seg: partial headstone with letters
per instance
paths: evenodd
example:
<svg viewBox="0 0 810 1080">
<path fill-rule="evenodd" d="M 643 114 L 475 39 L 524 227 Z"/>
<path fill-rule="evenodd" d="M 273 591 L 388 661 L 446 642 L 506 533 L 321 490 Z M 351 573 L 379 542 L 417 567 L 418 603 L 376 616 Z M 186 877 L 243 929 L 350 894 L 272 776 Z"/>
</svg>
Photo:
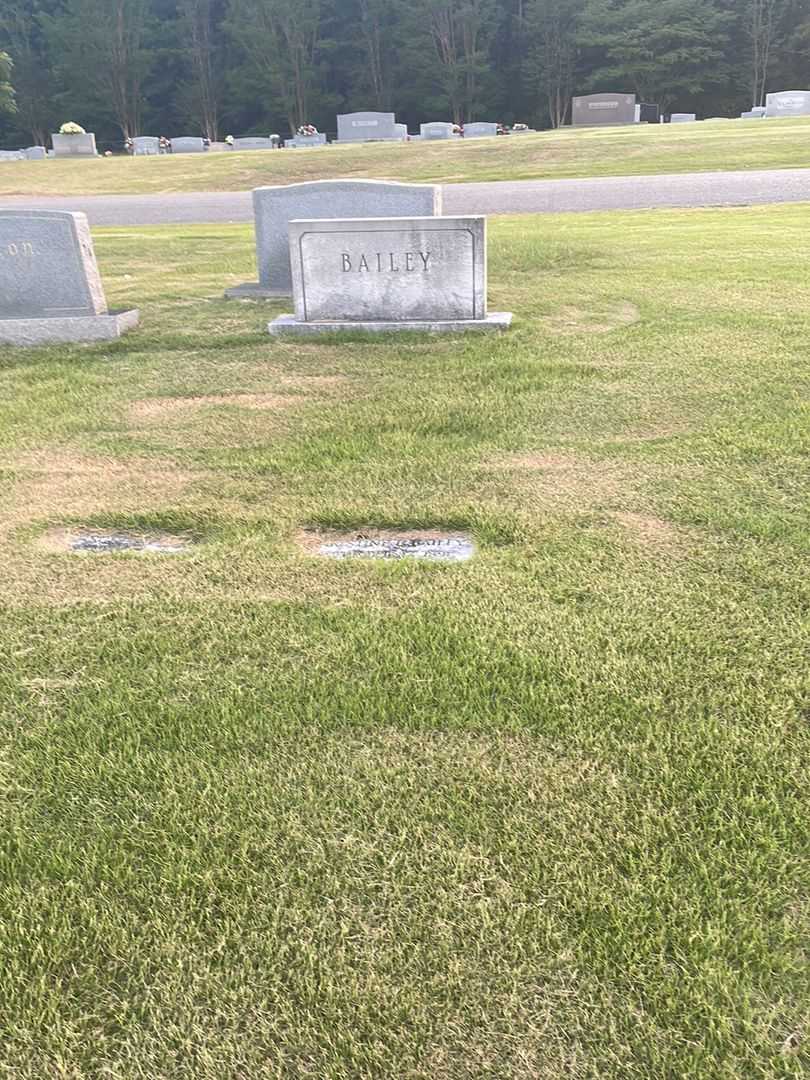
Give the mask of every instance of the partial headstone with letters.
<svg viewBox="0 0 810 1080">
<path fill-rule="evenodd" d="M 572 103 L 572 126 L 610 126 L 636 123 L 641 110 L 637 110 L 637 100 L 635 94 L 602 93 L 584 96 L 574 97 Z"/>
<path fill-rule="evenodd" d="M 511 313 L 487 313 L 487 284 L 486 218 L 480 217 L 426 217 L 292 221 L 289 226 L 295 315 L 282 315 L 268 325 L 271 335 L 311 335 L 349 330 L 374 331 L 418 331 L 439 332 L 504 329 L 511 324 Z"/>
<path fill-rule="evenodd" d="M 772 118 L 810 116 L 810 90 L 791 90 L 768 94 L 766 98 L 766 118 Z"/>
<path fill-rule="evenodd" d="M 254 189 L 253 195 L 258 283 L 248 283 L 226 290 L 226 297 L 234 299 L 260 299 L 292 296 L 288 229 L 289 221 L 298 218 L 352 218 L 368 214 L 377 217 L 435 216 L 441 214 L 441 188 L 436 185 L 408 184 L 389 181 L 349 180 L 324 180 Z"/>
<path fill-rule="evenodd" d="M 86 216 L 81 213 L 47 210 L 0 210 L 0 342 L 16 345 L 36 345 L 113 339 L 137 325 L 139 316 L 137 310 L 109 312 L 105 299 Z"/>
</svg>

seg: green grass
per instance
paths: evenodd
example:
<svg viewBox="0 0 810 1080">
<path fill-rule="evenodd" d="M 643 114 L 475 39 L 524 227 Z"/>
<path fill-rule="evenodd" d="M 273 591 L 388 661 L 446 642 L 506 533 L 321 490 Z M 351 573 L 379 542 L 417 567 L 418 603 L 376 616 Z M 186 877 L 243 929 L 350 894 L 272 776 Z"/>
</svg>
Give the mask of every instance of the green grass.
<svg viewBox="0 0 810 1080">
<path fill-rule="evenodd" d="M 673 173 L 799 167 L 810 167 L 810 119 L 763 122 L 707 122 L 691 124 L 552 131 L 533 135 L 439 143 L 412 143 L 403 145 L 333 146 L 323 150 L 286 152 L 277 154 L 250 152 L 151 158 L 115 158 L 84 161 L 13 162 L 0 170 L 0 195 L 56 195 L 248 190 L 257 186 L 338 177 L 366 177 L 450 183 L 461 182 Z"/>
<path fill-rule="evenodd" d="M 0 1075 L 26 1078 L 294 1078 L 767 1080 L 808 1075 L 807 1045 L 783 1049 L 808 1024 L 808 503 L 807 342 L 810 335 L 810 210 L 800 207 L 501 219 L 491 223 L 490 304 L 517 313 L 514 329 L 501 337 L 275 342 L 262 327 L 281 307 L 222 302 L 221 290 L 252 273 L 251 232 L 242 226 L 99 231 L 96 244 L 110 300 L 142 307 L 142 328 L 117 344 L 0 353 L 0 700 L 3 820 L 0 943 L 3 964 Z M 480 549 L 473 562 L 454 566 L 322 561 L 298 549 L 296 535 L 305 526 L 469 528 Z M 77 523 L 186 530 L 201 542 L 187 557 L 81 556 L 42 550 L 36 540 L 49 527 Z"/>
</svg>

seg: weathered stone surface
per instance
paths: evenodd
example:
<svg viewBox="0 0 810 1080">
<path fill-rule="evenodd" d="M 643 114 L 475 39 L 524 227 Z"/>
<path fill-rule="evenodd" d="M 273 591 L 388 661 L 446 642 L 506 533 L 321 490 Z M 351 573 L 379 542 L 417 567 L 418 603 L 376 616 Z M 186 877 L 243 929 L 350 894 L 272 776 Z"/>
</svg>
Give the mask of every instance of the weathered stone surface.
<svg viewBox="0 0 810 1080">
<path fill-rule="evenodd" d="M 422 217 L 418 218 L 291 221 L 289 229 L 295 315 L 300 322 L 329 321 L 365 322 L 372 321 L 394 321 L 472 320 L 486 317 L 486 219 L 482 217 Z"/>
<path fill-rule="evenodd" d="M 361 538 L 322 544 L 318 549 L 318 553 L 324 556 L 337 559 L 358 558 L 394 561 L 408 558 L 431 561 L 452 562 L 461 562 L 469 560 L 474 555 L 475 549 L 472 540 L 466 537 L 429 539 L 417 538 Z"/>
<path fill-rule="evenodd" d="M 489 137 L 497 136 L 498 127 L 497 123 L 481 122 L 473 122 L 464 125 L 464 138 Z"/>
<path fill-rule="evenodd" d="M 449 122 L 428 122 L 420 125 L 420 135 L 423 140 L 431 140 L 461 138 L 458 134 L 454 133 L 454 125 Z"/>
<path fill-rule="evenodd" d="M 108 313 L 86 216 L 80 213 L 44 210 L 1 210 L 0 215 L 0 341 L 13 344 L 31 344 L 102 339 L 116 336 L 137 323 L 138 312 Z"/>
<path fill-rule="evenodd" d="M 399 131 L 394 113 L 380 112 L 356 112 L 356 113 L 337 115 L 338 142 L 393 141 L 403 141 L 401 125 Z"/>
<path fill-rule="evenodd" d="M 180 137 L 170 139 L 171 149 L 171 153 L 199 153 L 206 152 L 206 147 L 203 139 L 196 137 Z"/>
<path fill-rule="evenodd" d="M 232 145 L 233 150 L 247 151 L 252 150 L 269 150 L 274 148 L 272 141 L 269 137 L 259 136 L 244 136 L 234 138 Z"/>
<path fill-rule="evenodd" d="M 97 157 L 97 153 L 95 137 L 93 133 L 66 135 L 54 134 L 51 137 L 55 157 Z"/>
<path fill-rule="evenodd" d="M 160 141 L 158 137 L 150 136 L 138 136 L 133 139 L 133 151 L 135 156 L 157 156 L 160 152 Z"/>
<path fill-rule="evenodd" d="M 636 123 L 637 114 L 635 94 L 602 93 L 572 98 L 572 126 L 610 126 Z"/>
<path fill-rule="evenodd" d="M 810 90 L 791 90 L 768 94 L 766 98 L 766 118 L 774 118 L 810 115 Z"/>
<path fill-rule="evenodd" d="M 322 180 L 289 185 L 258 188 L 253 191 L 257 261 L 260 283 L 239 286 L 226 292 L 226 296 L 233 298 L 287 297 L 292 294 L 288 224 L 293 219 L 376 217 L 413 217 L 434 216 L 441 213 L 441 188 L 437 185 L 404 184 L 388 181 L 364 180 Z"/>
</svg>

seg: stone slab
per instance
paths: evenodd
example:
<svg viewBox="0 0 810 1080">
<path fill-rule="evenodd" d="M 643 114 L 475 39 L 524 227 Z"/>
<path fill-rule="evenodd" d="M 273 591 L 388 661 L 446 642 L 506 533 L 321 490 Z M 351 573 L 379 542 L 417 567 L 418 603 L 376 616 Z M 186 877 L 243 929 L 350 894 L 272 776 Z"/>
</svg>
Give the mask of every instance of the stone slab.
<svg viewBox="0 0 810 1080">
<path fill-rule="evenodd" d="M 233 138 L 232 149 L 242 151 L 267 150 L 275 149 L 273 143 L 269 137 L 263 136 L 243 136 Z"/>
<path fill-rule="evenodd" d="M 27 160 L 45 160 L 47 157 L 47 149 L 43 146 L 33 146 L 25 149 L 24 153 Z"/>
<path fill-rule="evenodd" d="M 454 132 L 454 124 L 450 122 L 428 122 L 420 125 L 420 137 L 425 141 L 460 138 L 461 136 Z"/>
<path fill-rule="evenodd" d="M 318 554 L 335 559 L 358 558 L 396 561 L 408 558 L 430 561 L 449 562 L 464 562 L 472 558 L 475 553 L 475 548 L 471 539 L 464 537 L 438 538 L 434 539 L 410 538 L 397 539 L 373 537 L 323 543 L 318 549 Z"/>
<path fill-rule="evenodd" d="M 206 152 L 207 148 L 203 139 L 198 137 L 179 137 L 170 139 L 171 153 L 199 153 Z"/>
<path fill-rule="evenodd" d="M 696 121 L 696 113 L 673 113 L 670 117 L 670 123 L 690 123 Z"/>
<path fill-rule="evenodd" d="M 0 161 L 18 161 L 25 160 L 25 155 L 24 151 L 18 150 L 16 151 L 0 151 Z"/>
<path fill-rule="evenodd" d="M 402 141 L 403 137 L 401 130 L 397 130 L 398 126 L 393 112 L 382 112 L 367 111 L 337 115 L 337 126 L 338 142 L 397 141 Z"/>
<path fill-rule="evenodd" d="M 86 215 L 81 213 L 46 210 L 0 210 L 0 320 L 61 318 L 104 315 L 107 309 Z"/>
<path fill-rule="evenodd" d="M 51 137 L 55 157 L 98 157 L 95 138 L 93 133 L 66 135 L 55 133 Z"/>
<path fill-rule="evenodd" d="M 464 138 L 491 137 L 497 136 L 498 130 L 498 124 L 486 122 L 473 122 L 465 124 L 464 133 Z"/>
<path fill-rule="evenodd" d="M 635 94 L 613 93 L 596 94 L 574 97 L 572 101 L 572 127 L 588 126 L 610 126 L 636 123 L 637 114 L 637 100 Z"/>
<path fill-rule="evenodd" d="M 299 322 L 435 321 L 483 319 L 487 312 L 486 218 L 482 217 L 397 217 L 290 221 L 289 237 L 295 312 Z"/>
<path fill-rule="evenodd" d="M 57 317 L 14 319 L 0 319 L 0 343 L 17 346 L 45 346 L 53 344 L 91 342 L 116 339 L 139 324 L 139 312 L 136 308 L 125 311 L 112 311 L 102 315 L 78 317 Z"/>
<path fill-rule="evenodd" d="M 303 148 L 313 148 L 322 147 L 327 145 L 327 135 L 324 133 L 316 133 L 318 134 L 304 136 L 298 135 L 286 140 L 284 144 L 286 148 L 300 149 Z"/>
<path fill-rule="evenodd" d="M 511 312 L 490 312 L 485 318 L 477 320 L 394 321 L 346 322 L 300 322 L 291 314 L 282 315 L 268 324 L 269 333 L 274 336 L 304 337 L 347 332 L 391 333 L 403 332 L 436 333 L 486 332 L 507 330 L 511 325 L 513 316 Z"/>
<path fill-rule="evenodd" d="M 292 286 L 288 226 L 292 219 L 379 217 L 438 216 L 441 212 L 441 189 L 439 185 L 408 184 L 391 181 L 339 179 L 305 182 L 291 185 L 263 187 L 253 190 L 257 266 L 259 279 L 258 286 L 251 283 L 228 290 L 225 297 L 260 298 L 259 287 L 271 298 L 292 296 Z"/>
<path fill-rule="evenodd" d="M 789 90 L 766 95 L 766 118 L 775 118 L 810 115 L 810 90 Z"/>
<path fill-rule="evenodd" d="M 160 152 L 160 141 L 159 137 L 147 136 L 139 136 L 132 139 L 134 156 L 157 156 Z"/>
</svg>

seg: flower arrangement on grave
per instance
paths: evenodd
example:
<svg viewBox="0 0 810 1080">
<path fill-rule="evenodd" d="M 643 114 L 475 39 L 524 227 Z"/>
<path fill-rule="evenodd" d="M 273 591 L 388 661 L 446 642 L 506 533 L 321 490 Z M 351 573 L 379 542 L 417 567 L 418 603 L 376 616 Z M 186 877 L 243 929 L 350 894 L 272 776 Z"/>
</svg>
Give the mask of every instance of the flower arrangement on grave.
<svg viewBox="0 0 810 1080">
<path fill-rule="evenodd" d="M 87 133 L 84 128 L 75 122 L 67 122 L 62 124 L 59 130 L 59 134 L 64 135 L 83 135 Z"/>
<path fill-rule="evenodd" d="M 234 142 L 234 137 L 231 135 L 227 135 L 224 140 L 227 145 L 232 146 L 233 146 Z"/>
</svg>

